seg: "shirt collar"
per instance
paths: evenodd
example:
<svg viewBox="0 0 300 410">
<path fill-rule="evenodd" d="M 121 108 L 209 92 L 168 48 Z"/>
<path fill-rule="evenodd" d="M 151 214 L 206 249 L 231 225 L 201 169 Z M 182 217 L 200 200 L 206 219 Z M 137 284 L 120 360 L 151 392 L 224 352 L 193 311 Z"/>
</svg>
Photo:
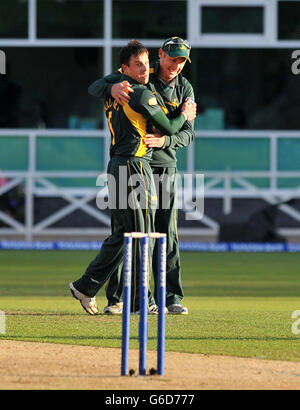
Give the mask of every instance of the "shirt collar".
<svg viewBox="0 0 300 410">
<path fill-rule="evenodd" d="M 123 73 L 121 77 L 121 81 L 126 81 L 126 80 L 131 84 L 140 84 L 140 83 L 127 75 Z"/>
</svg>

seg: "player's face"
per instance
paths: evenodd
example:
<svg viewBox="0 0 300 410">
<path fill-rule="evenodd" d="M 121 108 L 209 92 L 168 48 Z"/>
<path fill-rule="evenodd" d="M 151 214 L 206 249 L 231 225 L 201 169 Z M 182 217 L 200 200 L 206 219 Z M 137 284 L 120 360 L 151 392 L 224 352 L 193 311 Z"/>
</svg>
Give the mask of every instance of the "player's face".
<svg viewBox="0 0 300 410">
<path fill-rule="evenodd" d="M 171 58 L 170 56 L 161 49 L 159 50 L 160 66 L 160 77 L 161 77 L 163 81 L 168 82 L 172 81 L 182 70 L 183 69 L 186 62 L 186 58 L 182 57 Z"/>
<path fill-rule="evenodd" d="M 129 65 L 122 65 L 122 68 L 124 73 L 138 82 L 142 84 L 147 84 L 149 80 L 149 57 L 147 52 L 146 52 L 136 56 L 131 56 L 129 61 Z"/>
</svg>

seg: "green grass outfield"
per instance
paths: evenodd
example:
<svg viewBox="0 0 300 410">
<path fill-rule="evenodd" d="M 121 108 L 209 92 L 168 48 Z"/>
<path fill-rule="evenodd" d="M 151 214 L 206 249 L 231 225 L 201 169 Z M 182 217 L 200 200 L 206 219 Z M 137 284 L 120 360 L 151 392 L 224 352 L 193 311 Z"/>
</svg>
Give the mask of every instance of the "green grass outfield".
<svg viewBox="0 0 300 410">
<path fill-rule="evenodd" d="M 204 253 L 182 252 L 182 273 L 185 295 L 184 304 L 188 306 L 190 314 L 186 316 L 167 316 L 166 325 L 166 351 L 172 351 L 252 357 L 271 359 L 300 360 L 300 335 L 292 333 L 292 312 L 300 309 L 300 253 Z M 78 301 L 70 297 L 67 283 L 80 277 L 87 265 L 96 253 L 88 251 L 0 251 L 0 309 L 6 313 L 6 334 L 0 337 L 6 339 L 87 345 L 94 346 L 121 347 L 121 316 L 89 316 L 82 309 Z M 149 316 L 149 349 L 156 349 L 157 316 Z M 138 316 L 131 316 L 132 329 L 131 334 L 131 348 L 138 348 Z M 97 296 L 98 305 L 102 312 L 106 302 L 103 289 Z"/>
</svg>

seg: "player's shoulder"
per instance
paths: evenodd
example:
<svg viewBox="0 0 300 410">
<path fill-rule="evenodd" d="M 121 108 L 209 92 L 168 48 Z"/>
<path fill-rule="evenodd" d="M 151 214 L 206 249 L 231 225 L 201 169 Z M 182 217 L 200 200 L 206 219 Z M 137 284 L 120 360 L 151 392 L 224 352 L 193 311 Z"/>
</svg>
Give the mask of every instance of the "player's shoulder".
<svg viewBox="0 0 300 410">
<path fill-rule="evenodd" d="M 145 93 L 146 96 L 149 92 L 151 95 L 151 93 L 146 85 L 134 82 L 135 83 L 131 82 L 131 88 L 133 88 L 134 92 L 130 94 L 130 97 L 134 97 L 138 99 L 142 97 Z"/>
<path fill-rule="evenodd" d="M 122 71 L 121 73 L 120 69 L 114 71 L 105 77 L 106 82 L 114 84 L 114 83 L 119 82 L 120 82 L 122 75 Z"/>
<path fill-rule="evenodd" d="M 148 88 L 144 86 L 144 87 L 140 92 L 140 104 L 149 106 L 147 105 L 153 106 L 158 104 L 156 97 Z"/>
<path fill-rule="evenodd" d="M 146 97 L 147 99 L 147 95 L 151 94 L 149 90 L 146 86 L 142 84 L 134 83 L 133 85 L 132 83 L 132 87 L 134 91 L 134 92 L 130 94 L 131 99 L 133 99 L 137 102 L 142 102 Z"/>
<path fill-rule="evenodd" d="M 180 82 L 178 82 L 178 89 L 181 89 L 182 94 L 184 99 L 190 97 L 194 98 L 194 92 L 193 88 L 191 84 L 185 77 L 180 74 Z"/>
<path fill-rule="evenodd" d="M 135 92 L 130 95 L 131 98 L 129 104 L 132 108 L 140 109 L 144 108 L 148 111 L 150 107 L 151 109 L 158 105 L 158 103 L 156 97 L 146 86 L 142 85 L 134 85 L 133 87 L 134 91 Z"/>
</svg>

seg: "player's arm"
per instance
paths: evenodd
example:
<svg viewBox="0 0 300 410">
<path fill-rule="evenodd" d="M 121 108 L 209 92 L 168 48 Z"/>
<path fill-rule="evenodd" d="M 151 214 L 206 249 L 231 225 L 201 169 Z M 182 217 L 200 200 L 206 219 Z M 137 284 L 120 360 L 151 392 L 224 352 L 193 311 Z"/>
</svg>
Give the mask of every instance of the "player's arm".
<svg viewBox="0 0 300 410">
<path fill-rule="evenodd" d="M 154 126 L 160 130 L 165 134 L 170 135 L 177 132 L 181 128 L 185 121 L 186 121 L 187 117 L 182 113 L 175 118 L 171 120 L 168 119 L 162 111 L 161 111 L 154 114 L 156 115 L 151 116 L 151 121 L 154 125 Z"/>
<path fill-rule="evenodd" d="M 111 97 L 111 92 L 112 86 L 120 81 L 122 74 L 120 71 L 116 71 L 108 75 L 93 82 L 88 88 L 88 93 L 98 98 L 102 98 L 105 99 Z"/>
<path fill-rule="evenodd" d="M 177 134 L 169 136 L 165 134 L 165 141 L 163 147 L 164 148 L 178 148 L 185 147 L 192 143 L 194 139 L 195 135 L 194 130 L 194 121 L 186 121 L 181 129 Z"/>
<path fill-rule="evenodd" d="M 169 136 L 170 135 L 165 135 L 157 130 L 150 134 L 147 134 L 145 142 L 149 147 L 156 148 L 169 148 L 167 147 L 177 148 L 184 147 L 188 145 L 193 141 L 194 137 L 194 131 L 190 121 L 186 121 L 183 125 L 181 129 L 177 134 Z"/>
<path fill-rule="evenodd" d="M 168 135 L 172 135 L 177 133 L 181 128 L 186 121 L 192 121 L 196 115 L 196 111 L 195 104 L 189 104 L 189 102 L 184 103 L 181 109 L 181 113 L 175 118 L 171 120 L 167 118 L 167 117 L 161 109 L 157 102 L 156 97 L 148 90 L 144 90 L 140 98 L 139 99 L 139 103 L 136 108 L 138 112 L 142 113 L 145 118 L 150 119 L 152 124 L 164 134 Z"/>
<path fill-rule="evenodd" d="M 96 97 L 106 99 L 112 96 L 121 106 L 130 101 L 129 93 L 134 91 L 133 90 L 130 85 L 127 81 L 121 82 L 122 71 L 118 70 L 112 73 L 105 77 L 97 80 L 89 86 L 88 91 L 90 94 Z"/>
</svg>

